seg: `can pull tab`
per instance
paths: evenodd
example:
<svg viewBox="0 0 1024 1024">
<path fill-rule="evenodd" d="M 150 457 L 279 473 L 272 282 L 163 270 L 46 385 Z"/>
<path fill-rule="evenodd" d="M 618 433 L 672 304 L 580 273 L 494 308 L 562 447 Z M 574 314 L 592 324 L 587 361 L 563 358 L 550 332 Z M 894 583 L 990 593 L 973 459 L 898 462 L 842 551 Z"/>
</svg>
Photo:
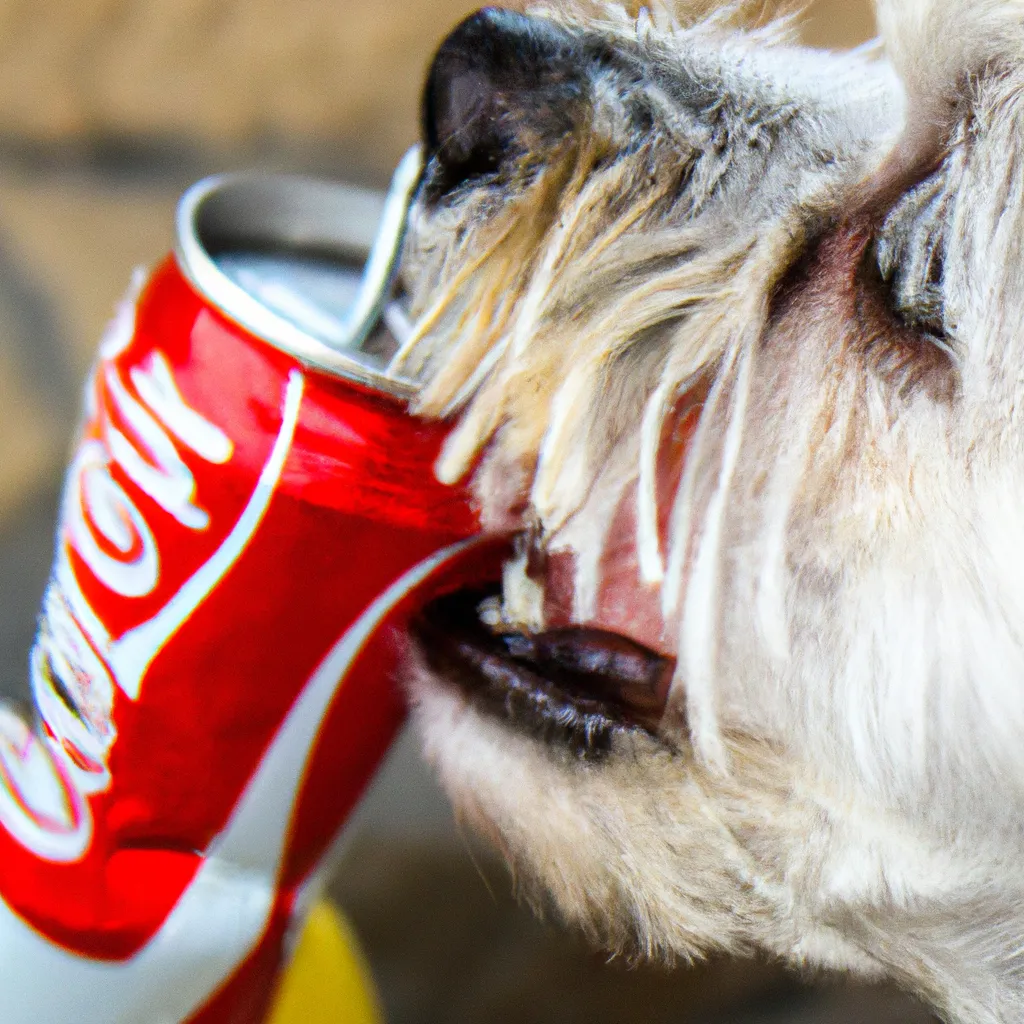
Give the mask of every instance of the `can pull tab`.
<svg viewBox="0 0 1024 1024">
<path fill-rule="evenodd" d="M 422 150 L 417 144 L 407 152 L 396 169 L 386 198 L 378 232 L 364 269 L 356 299 L 343 327 L 343 336 L 335 343 L 338 348 L 356 351 L 362 349 L 382 317 L 401 347 L 410 331 L 407 319 L 397 304 L 389 306 L 404 242 L 410 207 L 422 170 Z"/>
</svg>

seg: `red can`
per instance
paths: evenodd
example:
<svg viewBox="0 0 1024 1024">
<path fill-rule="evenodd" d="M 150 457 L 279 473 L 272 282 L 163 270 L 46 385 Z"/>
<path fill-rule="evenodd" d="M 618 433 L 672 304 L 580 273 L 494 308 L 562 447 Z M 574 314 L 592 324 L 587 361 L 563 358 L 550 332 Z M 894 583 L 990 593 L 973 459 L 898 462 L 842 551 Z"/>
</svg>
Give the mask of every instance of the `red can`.
<svg viewBox="0 0 1024 1024">
<path fill-rule="evenodd" d="M 88 391 L 81 438 L 68 473 L 54 567 L 30 669 L 39 726 L 0 709 L 0 999 L 3 1024 L 248 1024 L 263 1019 L 289 931 L 317 883 L 333 841 L 404 718 L 394 678 L 403 620 L 430 592 L 485 573 L 488 556 L 472 540 L 478 525 L 464 494 L 438 484 L 432 470 L 445 431 L 408 415 L 409 384 L 388 376 L 371 330 L 378 318 L 416 170 L 408 160 L 386 206 L 344 187 L 296 179 L 229 177 L 201 183 L 180 206 L 177 252 L 138 284 L 107 332 Z M 361 288 L 340 268 L 362 263 L 377 236 Z"/>
</svg>

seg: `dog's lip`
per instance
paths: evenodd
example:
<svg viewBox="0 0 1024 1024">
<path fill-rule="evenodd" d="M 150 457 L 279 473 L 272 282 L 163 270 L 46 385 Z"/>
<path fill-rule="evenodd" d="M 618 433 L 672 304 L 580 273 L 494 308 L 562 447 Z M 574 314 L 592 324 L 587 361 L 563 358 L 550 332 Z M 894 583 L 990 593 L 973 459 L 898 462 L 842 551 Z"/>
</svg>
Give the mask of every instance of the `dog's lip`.
<svg viewBox="0 0 1024 1024">
<path fill-rule="evenodd" d="M 437 599 L 422 610 L 411 626 L 429 668 L 458 688 L 477 707 L 549 740 L 558 740 L 583 753 L 606 751 L 615 733 L 638 729 L 655 736 L 666 707 L 675 662 L 620 635 L 589 627 L 571 626 L 534 634 L 498 632 L 483 623 L 479 612 L 480 604 L 494 593 L 483 590 L 463 590 Z"/>
<path fill-rule="evenodd" d="M 678 629 L 664 617 L 662 580 L 645 580 L 640 561 L 639 497 L 641 484 L 638 478 L 613 495 L 607 530 L 596 528 L 581 543 L 599 543 L 596 568 L 593 550 L 579 550 L 580 536 L 570 523 L 569 540 L 557 533 L 546 540 L 544 550 L 535 556 L 530 578 L 543 589 L 543 620 L 548 628 L 584 627 L 624 637 L 668 660 L 678 656 Z M 665 416 L 656 464 L 656 520 L 659 556 L 663 566 L 672 548 L 672 516 L 685 467 L 711 383 L 703 378 L 678 397 L 671 413 Z M 582 600 L 578 599 L 579 564 L 590 565 L 589 591 Z M 689 564 L 686 560 L 682 568 L 682 590 L 688 581 Z M 597 487 L 591 493 L 596 505 L 605 499 Z"/>
</svg>

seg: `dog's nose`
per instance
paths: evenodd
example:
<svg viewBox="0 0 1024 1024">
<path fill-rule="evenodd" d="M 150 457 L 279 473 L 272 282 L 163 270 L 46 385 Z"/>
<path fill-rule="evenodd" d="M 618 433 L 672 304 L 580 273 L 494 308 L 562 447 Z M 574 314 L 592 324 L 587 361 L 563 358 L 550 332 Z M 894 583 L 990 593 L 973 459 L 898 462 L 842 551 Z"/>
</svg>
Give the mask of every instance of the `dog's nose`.
<svg viewBox="0 0 1024 1024">
<path fill-rule="evenodd" d="M 580 95 L 581 72 L 574 54 L 573 37 L 549 21 L 498 8 L 484 8 L 463 21 L 441 45 L 428 75 L 423 102 L 423 133 L 428 159 L 436 160 L 438 175 L 435 184 L 448 191 L 469 179 L 496 172 L 508 158 L 537 150 L 549 139 L 563 137 L 572 127 L 572 105 Z"/>
</svg>

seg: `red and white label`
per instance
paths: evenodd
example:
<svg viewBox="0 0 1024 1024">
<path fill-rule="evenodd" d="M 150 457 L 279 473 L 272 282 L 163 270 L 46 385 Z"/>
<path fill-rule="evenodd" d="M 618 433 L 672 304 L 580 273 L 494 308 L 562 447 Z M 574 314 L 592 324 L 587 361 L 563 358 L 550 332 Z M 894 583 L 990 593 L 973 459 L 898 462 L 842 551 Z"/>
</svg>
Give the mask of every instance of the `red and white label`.
<svg viewBox="0 0 1024 1024">
<path fill-rule="evenodd" d="M 414 422 L 392 401 L 332 376 L 308 371 L 227 321 L 195 294 L 170 260 L 122 307 L 103 344 L 88 397 L 81 440 L 68 472 L 54 566 L 30 668 L 39 728 L 0 708 L 0 976 L 5 1024 L 234 1021 L 239 999 L 253 1006 L 253 984 L 269 991 L 292 910 L 394 734 L 404 713 L 391 679 L 399 655 L 394 633 L 423 591 L 446 573 L 474 573 L 475 518 L 462 496 L 436 483 L 431 468 L 442 440 L 440 429 Z"/>
</svg>

